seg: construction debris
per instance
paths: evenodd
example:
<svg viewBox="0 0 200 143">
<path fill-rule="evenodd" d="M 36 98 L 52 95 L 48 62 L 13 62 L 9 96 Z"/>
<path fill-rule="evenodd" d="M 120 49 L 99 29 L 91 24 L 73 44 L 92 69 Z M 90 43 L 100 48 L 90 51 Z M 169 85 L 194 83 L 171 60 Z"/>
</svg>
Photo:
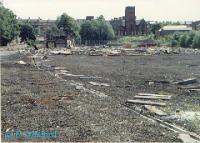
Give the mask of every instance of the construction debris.
<svg viewBox="0 0 200 143">
<path fill-rule="evenodd" d="M 154 100 L 158 99 L 165 100 L 170 100 L 171 98 L 171 96 L 134 96 L 135 99 L 147 99 L 152 100 L 150 99 Z"/>
<path fill-rule="evenodd" d="M 127 103 L 139 104 L 144 105 L 148 105 L 161 106 L 166 106 L 166 103 L 160 102 L 144 101 L 142 100 L 127 100 Z"/>
<path fill-rule="evenodd" d="M 161 97 L 170 97 L 170 99 L 172 95 L 164 95 L 156 94 L 144 93 L 140 93 L 137 95 L 142 96 L 148 96 Z"/>
<path fill-rule="evenodd" d="M 54 70 L 65 70 L 67 68 L 63 67 L 54 67 Z"/>
<path fill-rule="evenodd" d="M 107 52 L 107 56 L 120 56 L 121 55 L 121 51 L 119 50 L 110 50 L 108 51 Z"/>
<path fill-rule="evenodd" d="M 189 89 L 189 91 L 199 91 L 200 93 L 200 89 Z"/>
<path fill-rule="evenodd" d="M 91 56 L 103 56 L 103 52 L 101 50 L 97 50 L 95 51 L 90 51 L 89 54 Z"/>
<path fill-rule="evenodd" d="M 189 134 L 179 134 L 179 138 L 185 143 L 198 143 L 200 142 L 192 138 L 191 137 Z"/>
<path fill-rule="evenodd" d="M 106 83 L 102 83 L 92 82 L 92 81 L 88 83 L 94 86 L 102 86 L 109 87 L 110 85 Z"/>
<path fill-rule="evenodd" d="M 64 50 L 60 50 L 58 51 L 50 51 L 51 54 L 58 55 L 71 55 L 71 51 L 67 50 L 69 51 Z"/>
<path fill-rule="evenodd" d="M 145 105 L 145 108 L 150 112 L 157 115 L 162 116 L 168 116 L 166 115 L 168 114 L 163 111 L 159 109 L 154 106 L 149 105 Z"/>
<path fill-rule="evenodd" d="M 89 77 L 85 76 L 81 76 L 80 79 L 101 79 L 103 77 L 96 77 L 90 76 L 92 77 L 87 76 Z"/>
<path fill-rule="evenodd" d="M 27 63 L 23 61 L 20 61 L 16 62 L 17 64 L 26 65 Z"/>
<path fill-rule="evenodd" d="M 80 78 L 85 76 L 83 75 L 79 75 L 71 74 L 67 73 L 69 74 L 65 74 L 65 76 L 72 77 L 80 77 Z"/>
<path fill-rule="evenodd" d="M 186 85 L 191 84 L 198 83 L 198 82 L 197 78 L 188 78 L 190 79 L 185 79 L 181 81 L 175 82 L 175 84 L 182 85 Z"/>
</svg>

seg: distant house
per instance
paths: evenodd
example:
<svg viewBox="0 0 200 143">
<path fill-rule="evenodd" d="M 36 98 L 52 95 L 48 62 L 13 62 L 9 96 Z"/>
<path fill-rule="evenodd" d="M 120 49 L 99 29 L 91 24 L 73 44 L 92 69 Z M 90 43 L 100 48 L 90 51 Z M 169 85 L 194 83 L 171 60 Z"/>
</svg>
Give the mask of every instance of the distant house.
<svg viewBox="0 0 200 143">
<path fill-rule="evenodd" d="M 194 23 L 193 21 L 191 25 L 193 30 L 200 30 L 200 21 L 195 21 Z"/>
<path fill-rule="evenodd" d="M 192 28 L 185 25 L 167 25 L 169 26 L 165 26 L 159 30 L 159 35 L 166 35 L 171 34 L 177 32 L 187 32 L 192 31 Z"/>
</svg>

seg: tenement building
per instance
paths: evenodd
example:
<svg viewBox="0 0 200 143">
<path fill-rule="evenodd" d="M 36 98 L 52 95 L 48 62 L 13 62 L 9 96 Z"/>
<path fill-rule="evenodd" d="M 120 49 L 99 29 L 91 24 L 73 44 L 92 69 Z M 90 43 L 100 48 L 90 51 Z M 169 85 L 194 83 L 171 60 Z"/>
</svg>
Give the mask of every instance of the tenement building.
<svg viewBox="0 0 200 143">
<path fill-rule="evenodd" d="M 135 7 L 133 7 L 129 6 L 125 8 L 125 16 L 119 18 L 115 18 L 110 21 L 111 25 L 112 25 L 116 35 L 120 36 L 131 35 L 143 35 L 147 33 L 147 25 L 144 19 L 140 20 L 136 20 Z"/>
</svg>

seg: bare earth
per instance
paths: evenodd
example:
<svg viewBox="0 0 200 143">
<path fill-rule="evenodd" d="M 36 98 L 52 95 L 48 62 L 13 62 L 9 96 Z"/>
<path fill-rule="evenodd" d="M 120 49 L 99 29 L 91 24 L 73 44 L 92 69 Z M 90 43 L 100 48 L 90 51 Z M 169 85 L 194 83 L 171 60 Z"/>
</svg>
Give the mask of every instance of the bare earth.
<svg viewBox="0 0 200 143">
<path fill-rule="evenodd" d="M 7 57 L 3 57 L 1 65 L 1 108 L 2 140 L 7 141 L 94 141 L 92 142 L 117 141 L 160 142 L 180 142 L 178 134 L 163 127 L 158 123 L 147 119 L 134 112 L 131 108 L 137 109 L 143 114 L 148 114 L 141 106 L 133 105 L 128 105 L 132 108 L 126 107 L 126 101 L 141 92 L 149 93 L 166 94 L 172 95 L 172 99 L 168 101 L 163 101 L 168 105 L 159 108 L 171 115 L 176 115 L 185 112 L 200 112 L 200 100 L 199 91 L 188 91 L 175 84 L 160 82 L 163 81 L 169 81 L 171 82 L 189 78 L 200 78 L 200 55 L 168 55 L 146 56 L 129 56 L 104 57 L 81 56 L 69 55 L 71 56 L 53 55 L 49 56 L 46 61 L 39 58 L 36 61 L 39 66 L 34 66 L 30 59 L 18 53 Z M 4 140 L 4 133 L 7 131 L 44 131 L 55 130 L 58 134 L 55 139 L 26 139 L 22 137 L 18 139 Z M 200 120 L 197 118 L 189 120 L 190 119 L 182 119 L 168 120 L 167 122 L 174 124 L 194 133 L 200 134 Z M 99 79 L 94 78 L 86 79 L 81 79 L 78 77 L 61 74 L 57 76 L 54 75 L 60 71 L 55 69 L 55 67 L 65 67 L 69 74 L 82 75 L 89 77 L 102 77 Z M 111 87 L 101 86 L 94 86 L 88 83 L 92 81 L 100 83 L 107 83 Z M 32 64 L 24 65 L 15 64 L 19 59 Z M 199 86 L 199 83 L 191 85 Z"/>
</svg>

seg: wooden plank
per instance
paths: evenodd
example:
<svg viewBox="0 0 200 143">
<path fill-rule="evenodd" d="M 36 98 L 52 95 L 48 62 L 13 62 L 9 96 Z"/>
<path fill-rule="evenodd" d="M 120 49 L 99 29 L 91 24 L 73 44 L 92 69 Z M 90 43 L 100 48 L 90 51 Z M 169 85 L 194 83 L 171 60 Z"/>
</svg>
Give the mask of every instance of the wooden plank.
<svg viewBox="0 0 200 143">
<path fill-rule="evenodd" d="M 190 138 L 192 137 L 188 134 L 182 133 L 183 134 L 179 134 L 179 138 L 185 143 L 199 143 L 199 141 L 193 138 Z"/>
<path fill-rule="evenodd" d="M 188 89 L 191 91 L 200 91 L 200 89 Z"/>
<path fill-rule="evenodd" d="M 139 99 L 151 99 L 149 100 L 153 99 L 153 100 L 157 99 L 166 100 L 170 100 L 171 98 L 171 96 L 134 96 L 134 98 Z"/>
<path fill-rule="evenodd" d="M 144 105 L 149 105 L 162 106 L 166 106 L 166 103 L 160 102 L 144 101 L 142 100 L 127 100 L 127 103 L 139 104 Z"/>
<path fill-rule="evenodd" d="M 156 94 L 144 93 L 140 93 L 137 95 L 142 96 L 149 96 L 162 97 L 171 97 L 173 95 L 166 95 Z"/>
<path fill-rule="evenodd" d="M 145 108 L 152 113 L 153 113 L 160 116 L 168 116 L 166 115 L 168 114 L 163 111 L 159 109 L 154 106 L 149 105 L 145 105 Z"/>
<path fill-rule="evenodd" d="M 181 81 L 175 82 L 175 84 L 182 85 L 187 85 L 191 84 L 198 83 L 198 82 L 197 78 L 188 78 L 190 79 L 185 79 Z"/>
</svg>

